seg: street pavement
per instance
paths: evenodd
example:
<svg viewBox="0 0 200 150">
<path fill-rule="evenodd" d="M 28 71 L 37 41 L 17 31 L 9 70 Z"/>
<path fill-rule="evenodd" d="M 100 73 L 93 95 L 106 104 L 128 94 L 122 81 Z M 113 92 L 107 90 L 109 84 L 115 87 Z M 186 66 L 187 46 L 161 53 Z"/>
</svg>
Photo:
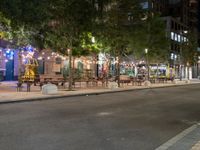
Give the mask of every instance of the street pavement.
<svg viewBox="0 0 200 150">
<path fill-rule="evenodd" d="M 186 83 L 187 80 L 180 81 L 178 79 L 176 84 L 171 82 L 165 83 L 164 84 L 162 83 L 151 84 L 151 86 L 143 86 L 145 85 L 139 86 L 125 85 L 120 88 L 115 89 L 111 89 L 103 87 L 100 85 L 97 87 L 90 86 L 86 88 L 87 87 L 80 88 L 76 88 L 72 91 L 67 91 L 69 90 L 62 88 L 64 87 L 60 87 L 57 94 L 55 94 L 45 95 L 41 93 L 41 90 L 39 86 L 31 86 L 31 92 L 26 92 L 26 84 L 23 84 L 23 88 L 22 92 L 17 92 L 16 87 L 17 82 L 0 82 L 0 103 L 5 103 L 27 101 L 40 100 L 44 100 L 53 98 L 64 97 L 72 96 L 91 95 L 100 94 L 110 92 L 117 92 L 131 90 L 139 90 L 147 88 L 159 88 L 164 87 L 177 86 L 188 85 L 188 83 Z M 200 80 L 194 79 L 192 80 L 191 80 L 189 84 L 199 84 L 200 82 Z"/>
<path fill-rule="evenodd" d="M 199 149 L 200 133 L 199 121 L 200 119 L 200 84 L 193 84 L 189 85 L 161 88 L 149 88 L 141 90 L 134 90 L 112 93 L 97 94 L 91 95 L 66 97 L 43 101 L 34 101 L 19 103 L 0 104 L 0 150 L 155 150 L 153 149 L 162 150 L 166 149 L 173 150 L 195 150 Z"/>
</svg>

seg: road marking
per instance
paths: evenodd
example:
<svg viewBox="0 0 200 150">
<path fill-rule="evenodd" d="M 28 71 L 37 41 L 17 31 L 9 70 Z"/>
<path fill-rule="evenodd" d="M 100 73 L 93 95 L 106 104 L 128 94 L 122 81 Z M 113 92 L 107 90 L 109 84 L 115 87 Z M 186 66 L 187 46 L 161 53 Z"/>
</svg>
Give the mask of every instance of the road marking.
<svg viewBox="0 0 200 150">
<path fill-rule="evenodd" d="M 184 137 L 188 134 L 190 133 L 195 129 L 196 129 L 199 124 L 196 124 L 183 131 L 171 139 L 169 140 L 168 141 L 157 148 L 154 150 L 166 150 L 173 145 L 178 141 Z"/>
</svg>

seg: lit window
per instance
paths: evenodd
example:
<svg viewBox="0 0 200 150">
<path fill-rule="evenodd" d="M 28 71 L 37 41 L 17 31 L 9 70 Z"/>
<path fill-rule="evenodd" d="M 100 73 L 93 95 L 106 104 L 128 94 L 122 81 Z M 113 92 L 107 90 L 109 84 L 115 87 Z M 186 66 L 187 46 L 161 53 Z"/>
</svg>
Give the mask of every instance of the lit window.
<svg viewBox="0 0 200 150">
<path fill-rule="evenodd" d="M 148 9 L 148 2 L 144 2 L 140 4 L 143 9 Z"/>
<path fill-rule="evenodd" d="M 171 40 L 174 40 L 174 32 L 171 32 Z"/>
</svg>

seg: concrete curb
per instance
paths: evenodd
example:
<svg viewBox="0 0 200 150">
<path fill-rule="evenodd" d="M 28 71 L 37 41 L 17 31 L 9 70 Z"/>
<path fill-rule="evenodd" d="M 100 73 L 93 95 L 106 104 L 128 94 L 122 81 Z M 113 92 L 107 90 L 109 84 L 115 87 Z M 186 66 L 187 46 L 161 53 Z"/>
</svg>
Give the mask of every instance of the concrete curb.
<svg viewBox="0 0 200 150">
<path fill-rule="evenodd" d="M 84 93 L 77 94 L 63 95 L 54 96 L 50 95 L 46 97 L 42 97 L 32 98 L 22 99 L 10 100 L 0 101 L 0 105 L 3 104 L 19 103 L 30 102 L 37 101 L 50 100 L 63 98 L 74 97 L 84 96 L 99 95 L 113 93 L 123 92 L 130 91 L 135 91 L 151 89 L 168 88 L 173 87 L 186 86 L 191 85 L 200 84 L 200 83 L 190 83 L 186 84 L 181 84 L 167 85 L 161 86 L 149 87 L 145 87 L 133 89 L 117 89 L 110 91 L 100 91 Z"/>
<path fill-rule="evenodd" d="M 168 149 L 176 143 L 181 139 L 183 138 L 194 130 L 198 127 L 198 124 L 196 124 L 186 129 L 171 139 L 169 140 L 168 141 L 157 148 L 154 150 L 167 150 Z"/>
</svg>

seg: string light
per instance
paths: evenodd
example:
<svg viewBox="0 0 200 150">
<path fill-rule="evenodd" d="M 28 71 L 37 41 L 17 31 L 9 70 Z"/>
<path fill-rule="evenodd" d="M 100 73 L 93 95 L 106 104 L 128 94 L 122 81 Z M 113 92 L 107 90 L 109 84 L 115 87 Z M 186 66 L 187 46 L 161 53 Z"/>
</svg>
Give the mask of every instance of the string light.
<svg viewBox="0 0 200 150">
<path fill-rule="evenodd" d="M 38 60 L 42 60 L 42 57 L 40 56 L 39 55 Z"/>
</svg>

